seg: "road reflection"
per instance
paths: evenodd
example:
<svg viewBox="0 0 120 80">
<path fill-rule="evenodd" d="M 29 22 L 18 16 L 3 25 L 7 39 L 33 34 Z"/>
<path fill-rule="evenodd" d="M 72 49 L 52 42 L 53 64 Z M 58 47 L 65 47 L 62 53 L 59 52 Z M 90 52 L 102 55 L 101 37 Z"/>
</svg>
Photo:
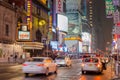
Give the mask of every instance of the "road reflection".
<svg viewBox="0 0 120 80">
<path fill-rule="evenodd" d="M 102 80 L 101 77 L 102 76 L 96 76 L 95 75 L 94 80 Z"/>
<path fill-rule="evenodd" d="M 26 76 L 24 80 L 55 80 L 55 79 L 57 75 L 55 74 L 50 74 L 49 76 L 41 75 L 34 75 L 30 74 L 27 78 Z"/>
<path fill-rule="evenodd" d="M 108 75 L 107 78 L 105 73 L 99 74 L 92 72 L 87 73 L 89 72 L 85 73 L 87 74 L 82 75 L 80 79 L 78 80 L 109 80 L 109 76 Z"/>
</svg>

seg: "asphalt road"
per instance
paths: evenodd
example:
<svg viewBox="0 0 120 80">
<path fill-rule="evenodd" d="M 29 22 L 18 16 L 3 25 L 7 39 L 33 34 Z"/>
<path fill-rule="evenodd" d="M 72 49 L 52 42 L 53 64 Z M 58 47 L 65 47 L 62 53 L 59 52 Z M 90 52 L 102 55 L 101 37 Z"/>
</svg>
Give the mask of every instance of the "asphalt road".
<svg viewBox="0 0 120 80">
<path fill-rule="evenodd" d="M 21 65 L 11 66 L 0 66 L 0 74 L 1 72 L 0 76 L 0 80 L 110 80 L 111 78 L 112 76 L 113 78 L 113 72 L 111 68 L 111 64 L 108 65 L 107 70 L 103 71 L 103 73 L 101 74 L 97 74 L 92 72 L 92 73 L 90 72 L 86 74 L 83 75 L 81 74 L 80 63 L 75 63 L 71 66 L 73 67 L 60 67 L 58 68 L 58 72 L 57 74 L 53 74 L 51 73 L 50 75 L 46 76 L 42 74 L 41 76 L 40 74 L 38 75 L 30 74 L 29 77 L 25 77 L 25 76 L 22 72 L 21 67 L 22 67 Z"/>
</svg>

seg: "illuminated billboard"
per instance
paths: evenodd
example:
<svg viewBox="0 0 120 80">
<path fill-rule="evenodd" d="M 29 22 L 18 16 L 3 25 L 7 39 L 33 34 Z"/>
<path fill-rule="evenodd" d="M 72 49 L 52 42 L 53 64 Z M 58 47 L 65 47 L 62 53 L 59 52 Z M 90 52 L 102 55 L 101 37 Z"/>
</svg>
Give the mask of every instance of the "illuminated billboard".
<svg viewBox="0 0 120 80">
<path fill-rule="evenodd" d="M 115 6 L 119 6 L 119 2 L 120 2 L 119 0 L 113 0 L 113 5 Z"/>
<path fill-rule="evenodd" d="M 21 40 L 30 40 L 30 32 L 28 31 L 19 31 L 18 34 L 18 39 Z"/>
<path fill-rule="evenodd" d="M 57 27 L 58 27 L 60 31 L 67 32 L 68 32 L 68 18 L 66 16 L 59 14 L 57 14 Z"/>
<path fill-rule="evenodd" d="M 56 13 L 63 13 L 63 0 L 56 0 Z"/>
<path fill-rule="evenodd" d="M 68 16 L 69 21 L 68 34 L 74 35 L 72 34 L 79 35 L 81 31 L 80 23 L 80 20 L 79 13 L 67 13 L 67 18 Z"/>
<path fill-rule="evenodd" d="M 114 10 L 113 1 L 111 0 L 105 0 L 106 8 L 106 17 L 108 18 L 112 18 L 113 16 Z"/>
</svg>

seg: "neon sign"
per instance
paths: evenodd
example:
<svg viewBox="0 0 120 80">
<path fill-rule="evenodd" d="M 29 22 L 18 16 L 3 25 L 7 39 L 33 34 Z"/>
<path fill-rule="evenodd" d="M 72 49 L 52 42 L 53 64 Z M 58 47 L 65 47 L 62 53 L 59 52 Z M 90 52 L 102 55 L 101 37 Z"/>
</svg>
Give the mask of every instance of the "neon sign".
<svg viewBox="0 0 120 80">
<path fill-rule="evenodd" d="M 27 0 L 27 24 L 30 29 L 32 28 L 32 17 L 31 13 L 32 7 L 32 1 L 31 0 Z"/>
</svg>

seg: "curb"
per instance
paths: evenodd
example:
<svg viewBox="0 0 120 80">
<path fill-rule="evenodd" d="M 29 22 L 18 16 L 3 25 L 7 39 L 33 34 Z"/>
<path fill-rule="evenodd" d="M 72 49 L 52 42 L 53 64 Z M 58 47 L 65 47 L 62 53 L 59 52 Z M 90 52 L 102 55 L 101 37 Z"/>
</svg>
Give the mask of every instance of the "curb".
<svg viewBox="0 0 120 80">
<path fill-rule="evenodd" d="M 112 80 L 120 80 L 120 76 L 116 76 L 111 79 Z"/>
</svg>

